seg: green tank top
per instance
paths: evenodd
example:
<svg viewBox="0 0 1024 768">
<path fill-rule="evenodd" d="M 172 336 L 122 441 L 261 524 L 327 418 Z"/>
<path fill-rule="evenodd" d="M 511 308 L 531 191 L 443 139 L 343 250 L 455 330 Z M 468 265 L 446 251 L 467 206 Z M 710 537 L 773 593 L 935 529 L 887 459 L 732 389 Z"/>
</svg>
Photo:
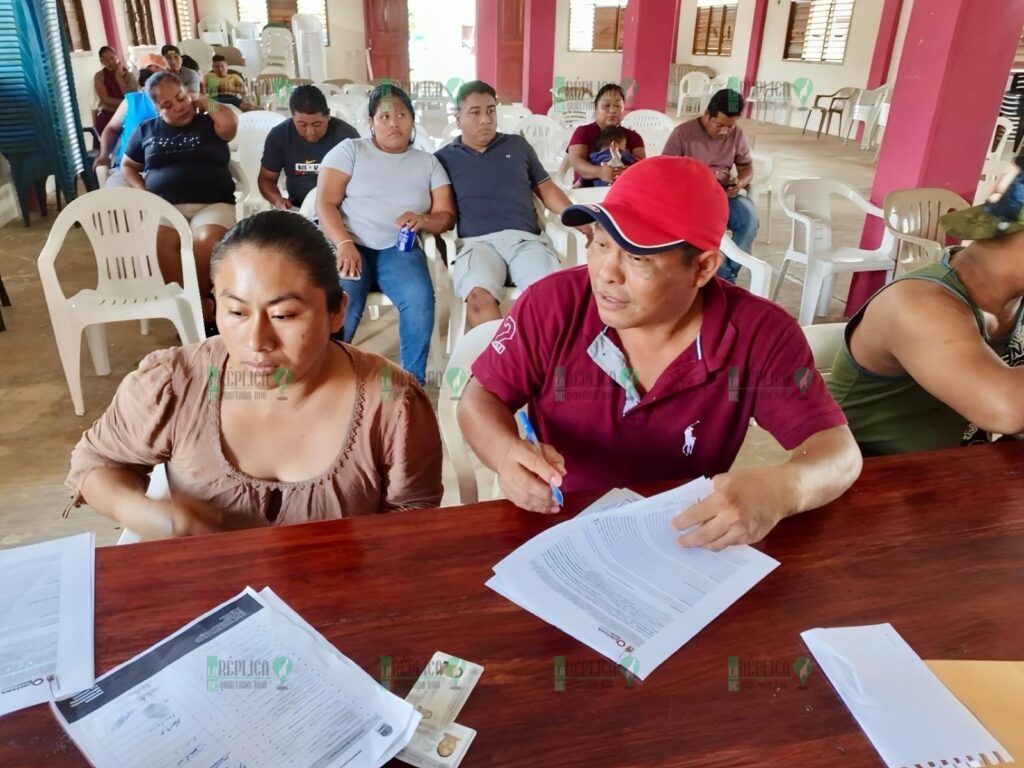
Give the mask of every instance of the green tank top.
<svg viewBox="0 0 1024 768">
<path fill-rule="evenodd" d="M 845 342 L 837 352 L 828 383 L 828 389 L 845 414 L 854 437 L 866 455 L 888 454 L 935 449 L 988 440 L 988 435 L 970 424 L 968 420 L 925 390 L 910 375 L 888 376 L 871 372 L 857 363 L 850 354 L 849 339 L 871 300 L 849 321 Z M 1024 308 L 1019 312 L 1010 336 L 997 340 L 988 339 L 983 313 L 974 303 L 948 259 L 962 248 L 957 246 L 946 250 L 941 260 L 903 275 L 896 280 L 927 280 L 941 285 L 962 300 L 974 314 L 979 331 L 989 346 L 1011 365 L 1020 363 L 1020 344 L 1024 337 Z"/>
</svg>

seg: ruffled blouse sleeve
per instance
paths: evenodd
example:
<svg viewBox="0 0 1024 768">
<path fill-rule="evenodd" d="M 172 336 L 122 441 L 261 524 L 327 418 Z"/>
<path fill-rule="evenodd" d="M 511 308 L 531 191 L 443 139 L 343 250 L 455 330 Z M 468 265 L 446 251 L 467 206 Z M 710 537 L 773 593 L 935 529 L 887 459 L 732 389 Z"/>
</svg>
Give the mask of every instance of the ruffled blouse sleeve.
<svg viewBox="0 0 1024 768">
<path fill-rule="evenodd" d="M 153 467 L 170 459 L 172 453 L 175 406 L 175 395 L 173 383 L 174 350 L 160 350 L 145 356 L 136 370 L 126 376 L 119 386 L 112 402 L 104 413 L 83 436 L 71 454 L 70 471 L 65 483 L 75 493 L 74 504 L 79 502 L 82 483 L 91 471 L 98 468 L 128 469 L 138 474 L 142 486 Z"/>
<path fill-rule="evenodd" d="M 437 421 L 427 395 L 410 378 L 410 384 L 401 388 L 402 396 L 384 413 L 382 443 L 384 489 L 382 495 L 382 510 L 392 510 L 418 508 L 433 508 L 439 506 L 443 494 L 442 475 L 442 448 Z"/>
</svg>

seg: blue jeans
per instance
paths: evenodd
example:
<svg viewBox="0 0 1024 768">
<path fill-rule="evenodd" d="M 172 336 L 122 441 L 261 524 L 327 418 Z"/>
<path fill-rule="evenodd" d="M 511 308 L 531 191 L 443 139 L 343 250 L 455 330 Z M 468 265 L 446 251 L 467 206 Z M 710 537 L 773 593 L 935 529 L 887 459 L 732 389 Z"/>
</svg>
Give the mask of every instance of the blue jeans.
<svg viewBox="0 0 1024 768">
<path fill-rule="evenodd" d="M 434 291 L 424 252 L 417 246 L 408 252 L 402 252 L 393 247 L 380 251 L 357 245 L 362 258 L 361 280 L 342 279 L 341 284 L 348 297 L 343 339 L 347 343 L 351 343 L 363 314 L 368 294 L 372 291 L 381 291 L 394 303 L 399 313 L 400 359 L 401 366 L 415 376 L 421 384 L 425 383 L 426 364 L 434 321 Z"/>
<path fill-rule="evenodd" d="M 729 215 L 727 227 L 732 233 L 732 239 L 737 246 L 746 253 L 751 253 L 753 244 L 759 227 L 759 221 L 756 206 L 749 198 L 740 195 L 729 199 Z M 734 284 L 741 266 L 737 263 L 726 257 L 717 274 L 722 278 Z"/>
</svg>

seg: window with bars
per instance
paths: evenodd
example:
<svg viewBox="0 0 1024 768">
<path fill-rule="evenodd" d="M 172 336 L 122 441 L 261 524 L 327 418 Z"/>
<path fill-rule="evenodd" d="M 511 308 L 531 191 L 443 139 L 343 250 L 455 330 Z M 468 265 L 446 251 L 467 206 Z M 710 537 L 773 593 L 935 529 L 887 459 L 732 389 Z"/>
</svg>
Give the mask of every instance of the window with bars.
<svg viewBox="0 0 1024 768">
<path fill-rule="evenodd" d="M 588 52 L 594 51 L 605 52 L 622 51 L 623 19 L 627 0 L 570 0 L 569 27 L 569 50 Z"/>
<path fill-rule="evenodd" d="M 323 0 L 237 0 L 238 18 L 240 22 L 255 22 L 261 29 L 268 24 L 283 26 L 290 29 L 292 16 L 298 13 L 309 15 L 318 19 L 322 25 L 324 46 L 329 45 L 327 2 Z"/>
<path fill-rule="evenodd" d="M 844 61 L 855 0 L 791 0 L 784 56 L 786 60 L 840 64 Z"/>
<path fill-rule="evenodd" d="M 156 45 L 156 40 L 150 6 L 148 0 L 125 0 L 125 11 L 129 29 L 129 33 L 133 46 L 144 45 Z"/>
<path fill-rule="evenodd" d="M 69 42 L 71 51 L 90 51 L 90 46 L 87 27 L 85 21 L 85 17 L 81 0 L 62 0 L 56 6 L 59 22 L 66 34 Z"/>
<path fill-rule="evenodd" d="M 731 56 L 735 28 L 737 0 L 698 0 L 692 52 L 694 55 Z"/>
<path fill-rule="evenodd" d="M 192 14 L 192 0 L 174 0 L 174 6 L 177 34 L 177 40 L 179 41 L 196 38 Z"/>
</svg>

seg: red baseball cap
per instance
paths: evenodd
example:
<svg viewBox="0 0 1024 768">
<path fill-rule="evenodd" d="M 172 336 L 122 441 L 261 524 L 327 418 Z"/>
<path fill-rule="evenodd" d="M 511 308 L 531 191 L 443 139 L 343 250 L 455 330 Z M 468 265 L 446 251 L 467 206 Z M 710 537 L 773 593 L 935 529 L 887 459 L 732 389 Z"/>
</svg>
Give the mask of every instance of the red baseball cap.
<svg viewBox="0 0 1024 768">
<path fill-rule="evenodd" d="M 604 201 L 599 204 L 581 204 L 569 206 L 561 215 L 562 222 L 570 227 L 597 221 L 625 251 L 641 255 L 650 255 L 674 249 L 689 244 L 704 251 L 718 248 L 726 231 L 729 212 L 727 195 L 709 167 L 691 158 L 668 156 L 656 156 L 638 162 L 626 169 L 612 185 Z"/>
</svg>

